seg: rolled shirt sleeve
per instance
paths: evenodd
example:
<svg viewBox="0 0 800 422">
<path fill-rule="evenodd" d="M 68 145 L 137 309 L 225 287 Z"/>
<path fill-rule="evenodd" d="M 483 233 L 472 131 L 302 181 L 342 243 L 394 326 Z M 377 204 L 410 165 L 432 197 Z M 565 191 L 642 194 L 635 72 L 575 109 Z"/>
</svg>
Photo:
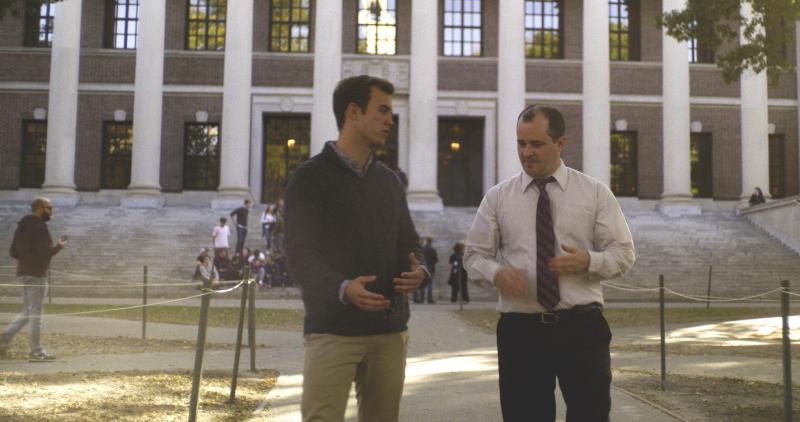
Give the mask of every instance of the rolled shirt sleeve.
<svg viewBox="0 0 800 422">
<path fill-rule="evenodd" d="M 468 234 L 465 244 L 465 268 L 472 278 L 481 278 L 494 283 L 495 275 L 501 266 L 496 260 L 497 253 L 500 242 L 500 234 L 497 219 L 497 188 L 492 188 L 486 194 L 479 207 Z"/>
</svg>

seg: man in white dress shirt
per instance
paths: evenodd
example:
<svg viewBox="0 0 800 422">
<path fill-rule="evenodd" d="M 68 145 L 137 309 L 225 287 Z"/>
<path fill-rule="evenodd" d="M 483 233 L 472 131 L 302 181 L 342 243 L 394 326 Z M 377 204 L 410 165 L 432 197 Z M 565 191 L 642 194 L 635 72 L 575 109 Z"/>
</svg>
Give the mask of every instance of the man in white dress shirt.
<svg viewBox="0 0 800 422">
<path fill-rule="evenodd" d="M 499 291 L 497 340 L 501 405 L 504 421 L 555 421 L 555 384 L 556 378 L 567 405 L 566 421 L 608 421 L 611 406 L 610 391 L 611 376 L 609 346 L 611 335 L 608 325 L 602 314 L 603 298 L 601 281 L 620 276 L 630 269 L 635 259 L 631 234 L 617 200 L 606 185 L 565 165 L 559 156 L 566 143 L 564 119 L 559 111 L 551 107 L 534 105 L 524 108 L 517 121 L 518 155 L 524 171 L 490 189 L 482 201 L 467 238 L 465 259 L 467 272 L 491 281 Z"/>
</svg>

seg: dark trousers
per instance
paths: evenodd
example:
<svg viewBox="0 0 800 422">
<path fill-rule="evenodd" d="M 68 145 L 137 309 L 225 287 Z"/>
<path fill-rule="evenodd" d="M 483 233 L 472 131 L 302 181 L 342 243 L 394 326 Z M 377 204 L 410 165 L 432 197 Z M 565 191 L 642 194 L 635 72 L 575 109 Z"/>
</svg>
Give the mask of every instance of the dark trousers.
<svg viewBox="0 0 800 422">
<path fill-rule="evenodd" d="M 243 249 L 244 246 L 247 233 L 247 228 L 237 225 L 236 228 L 237 232 L 237 236 L 236 251 L 237 252 L 241 253 Z"/>
<path fill-rule="evenodd" d="M 499 368 L 499 380 L 502 414 L 505 422 L 530 421 L 542 421 L 551 422 L 555 420 L 555 382 L 557 377 L 567 408 L 566 422 L 581 422 L 608 421 L 611 406 L 610 391 L 611 376 L 609 347 L 611 335 L 608 325 L 600 309 L 582 313 L 569 321 L 552 324 L 542 323 L 540 314 L 502 313 L 497 328 L 497 341 Z"/>
<path fill-rule="evenodd" d="M 461 293 L 461 297 L 464 302 L 469 302 L 470 300 L 468 289 L 468 283 L 466 279 L 463 279 L 458 282 L 454 282 L 450 284 L 451 288 L 451 302 L 457 302 L 459 292 Z"/>
</svg>

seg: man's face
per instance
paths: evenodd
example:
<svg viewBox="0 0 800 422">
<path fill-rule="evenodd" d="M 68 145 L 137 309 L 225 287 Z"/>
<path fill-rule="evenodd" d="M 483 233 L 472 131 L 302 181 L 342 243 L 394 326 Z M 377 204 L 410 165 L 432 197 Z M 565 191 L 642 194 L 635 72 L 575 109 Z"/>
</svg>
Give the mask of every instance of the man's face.
<svg viewBox="0 0 800 422">
<path fill-rule="evenodd" d="M 547 132 L 550 123 L 543 114 L 537 113 L 532 121 L 528 122 L 520 121 L 517 126 L 517 146 L 519 159 L 525 172 L 530 176 L 537 179 L 545 178 L 551 176 L 559 166 L 560 160 L 560 153 L 566 140 L 563 136 L 554 142 Z"/>
<path fill-rule="evenodd" d="M 52 218 L 53 212 L 53 208 L 52 203 L 48 202 L 46 204 L 42 205 L 40 209 L 41 211 L 41 219 L 46 222 L 50 220 Z"/>
<path fill-rule="evenodd" d="M 390 132 L 393 125 L 392 104 L 391 97 L 381 90 L 375 87 L 370 87 L 371 94 L 367 106 L 366 110 L 357 109 L 357 115 L 356 128 L 362 139 L 366 141 L 368 147 L 375 147 L 383 145 Z"/>
</svg>

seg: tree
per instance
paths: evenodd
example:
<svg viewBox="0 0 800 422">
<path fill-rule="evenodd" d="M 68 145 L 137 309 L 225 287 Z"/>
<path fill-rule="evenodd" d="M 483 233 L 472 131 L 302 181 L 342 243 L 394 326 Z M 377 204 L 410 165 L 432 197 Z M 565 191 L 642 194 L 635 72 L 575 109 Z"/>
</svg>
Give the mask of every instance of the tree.
<svg viewBox="0 0 800 422">
<path fill-rule="evenodd" d="M 716 52 L 716 63 L 721 70 L 724 79 L 728 84 L 737 80 L 745 69 L 750 69 L 757 73 L 766 69 L 771 83 L 777 82 L 781 72 L 792 71 L 795 66 L 786 59 L 789 57 L 787 49 L 794 37 L 795 23 L 800 17 L 800 2 L 795 0 L 687 0 L 686 8 L 659 15 L 657 19 L 657 25 L 666 29 L 668 35 L 680 41 L 687 41 L 691 39 L 701 40 L 707 47 Z M 740 10 L 742 3 L 749 3 L 752 7 L 752 15 L 748 18 L 743 17 Z M 744 42 L 739 44 L 739 28 L 743 28 Z M 724 51 L 719 49 L 725 45 Z"/>
</svg>

